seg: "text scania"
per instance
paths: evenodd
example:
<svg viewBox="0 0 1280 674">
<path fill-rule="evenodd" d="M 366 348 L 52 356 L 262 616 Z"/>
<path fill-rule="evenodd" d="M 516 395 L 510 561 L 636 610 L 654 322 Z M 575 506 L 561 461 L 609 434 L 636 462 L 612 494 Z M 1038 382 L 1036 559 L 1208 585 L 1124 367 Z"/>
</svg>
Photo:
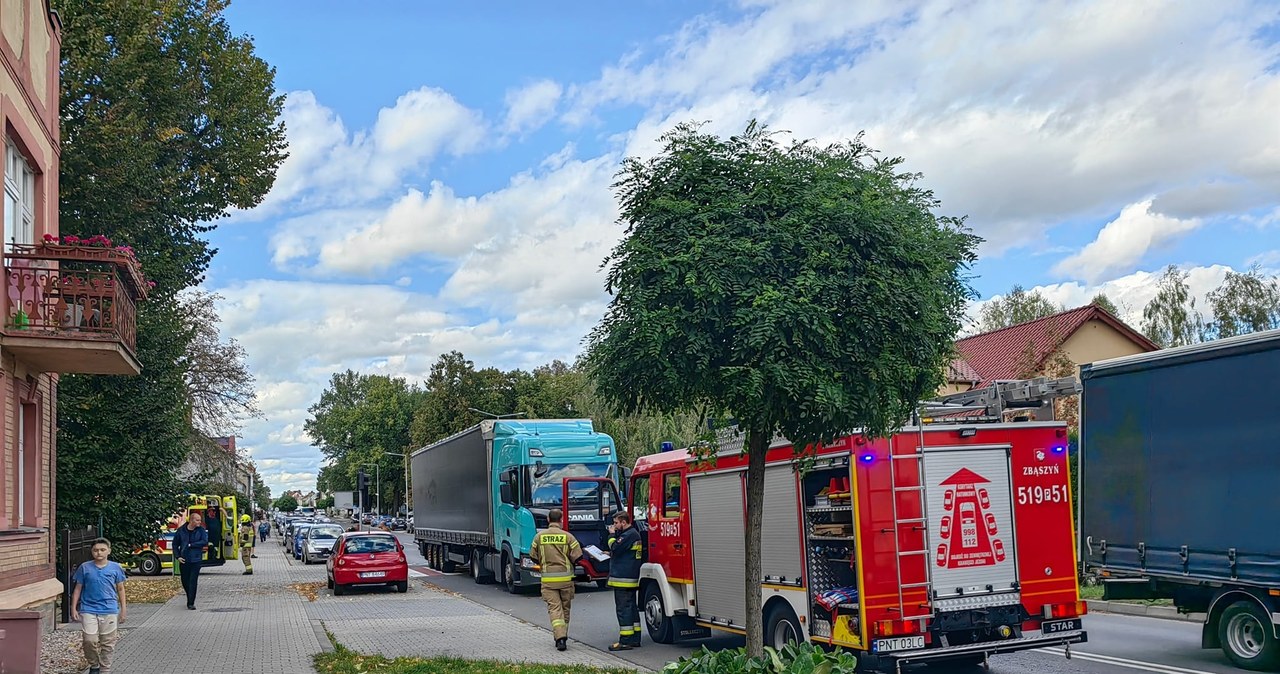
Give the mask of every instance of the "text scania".
<svg viewBox="0 0 1280 674">
<path fill-rule="evenodd" d="M 1029 466 L 1023 466 L 1023 476 L 1049 475 L 1056 475 L 1060 474 L 1060 465 L 1053 465 Z"/>
</svg>

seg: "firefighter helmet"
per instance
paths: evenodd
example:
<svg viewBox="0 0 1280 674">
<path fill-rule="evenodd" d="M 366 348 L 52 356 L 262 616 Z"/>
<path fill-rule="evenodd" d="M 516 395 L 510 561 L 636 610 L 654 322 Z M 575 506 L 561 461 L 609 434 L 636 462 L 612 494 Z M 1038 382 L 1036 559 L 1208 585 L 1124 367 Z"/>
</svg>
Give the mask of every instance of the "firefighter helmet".
<svg viewBox="0 0 1280 674">
<path fill-rule="evenodd" d="M 252 520 L 251 519 L 250 515 L 246 514 L 242 514 L 240 518 L 241 523 L 248 523 Z"/>
</svg>

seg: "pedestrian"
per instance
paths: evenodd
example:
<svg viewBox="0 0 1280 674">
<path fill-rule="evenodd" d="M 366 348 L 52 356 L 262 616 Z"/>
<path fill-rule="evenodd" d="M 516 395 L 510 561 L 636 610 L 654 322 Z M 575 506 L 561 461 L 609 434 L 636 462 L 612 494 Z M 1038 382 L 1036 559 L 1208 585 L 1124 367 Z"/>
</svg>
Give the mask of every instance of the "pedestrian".
<svg viewBox="0 0 1280 674">
<path fill-rule="evenodd" d="M 607 583 L 614 591 L 615 608 L 619 626 L 619 641 L 609 647 L 609 651 L 622 651 L 641 647 L 641 629 L 638 607 L 638 594 L 640 570 L 643 554 L 643 546 L 639 532 L 633 527 L 630 513 L 619 511 L 613 515 L 613 525 L 607 528 L 611 536 L 609 540 L 610 552 L 610 574 Z"/>
<path fill-rule="evenodd" d="M 556 649 L 562 651 L 566 650 L 572 600 L 575 594 L 574 577 L 574 566 L 582 556 L 580 544 L 573 535 L 561 528 L 562 509 L 551 509 L 548 514 L 548 527 L 534 536 L 529 556 L 541 567 L 541 595 L 547 605 Z"/>
<path fill-rule="evenodd" d="M 223 559 L 223 539 L 224 523 L 220 512 L 218 500 L 214 499 L 208 502 L 203 519 L 207 530 L 210 547 L 209 552 L 209 560 Z"/>
<path fill-rule="evenodd" d="M 266 542 L 270 531 L 270 525 L 268 521 L 265 520 L 260 523 L 258 527 L 258 531 L 260 538 L 260 542 Z"/>
<path fill-rule="evenodd" d="M 179 566 L 182 585 L 186 593 L 188 610 L 194 610 L 200 570 L 206 548 L 209 544 L 209 534 L 203 526 L 200 512 L 192 510 L 188 515 L 185 525 L 179 528 L 175 534 L 173 543 L 174 547 L 175 561 Z"/>
<path fill-rule="evenodd" d="M 112 655 L 118 635 L 118 625 L 126 620 L 127 606 L 125 588 L 126 574 L 119 564 L 108 560 L 111 549 L 111 543 L 105 538 L 98 538 L 93 543 L 91 549 L 92 560 L 82 563 L 73 574 L 72 580 L 75 585 L 71 602 L 71 619 L 82 622 L 82 644 L 85 657 L 89 664 L 89 674 L 102 674 L 110 671 Z"/>
<path fill-rule="evenodd" d="M 240 547 L 241 560 L 245 568 L 242 575 L 253 575 L 253 567 L 252 562 L 255 539 L 256 538 L 250 515 L 245 514 L 241 516 L 240 535 L 239 543 Z"/>
</svg>

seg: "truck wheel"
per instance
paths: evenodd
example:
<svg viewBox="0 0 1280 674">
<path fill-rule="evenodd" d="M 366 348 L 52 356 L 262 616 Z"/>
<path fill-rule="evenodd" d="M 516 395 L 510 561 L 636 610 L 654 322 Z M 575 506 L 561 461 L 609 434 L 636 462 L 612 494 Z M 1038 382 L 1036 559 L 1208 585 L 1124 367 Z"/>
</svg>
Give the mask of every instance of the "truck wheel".
<svg viewBox="0 0 1280 674">
<path fill-rule="evenodd" d="M 1280 667 L 1280 644 L 1273 634 L 1270 617 L 1256 603 L 1249 601 L 1239 601 L 1226 608 L 1221 615 L 1218 626 L 1220 641 L 1225 654 L 1237 667 L 1257 671 L 1268 671 Z"/>
<path fill-rule="evenodd" d="M 791 642 L 800 642 L 804 640 L 803 632 L 798 620 L 790 606 L 781 602 L 777 602 L 766 611 L 764 630 L 764 645 L 779 649 Z"/>
<path fill-rule="evenodd" d="M 487 575 L 483 568 L 483 560 L 484 552 L 479 549 L 473 549 L 471 556 L 471 574 L 476 584 L 487 584 L 491 583 L 493 579 L 492 575 Z"/>
<path fill-rule="evenodd" d="M 671 618 L 666 613 L 662 595 L 655 582 L 647 582 L 644 588 L 642 598 L 642 609 L 647 630 L 652 640 L 658 643 L 670 644 L 675 642 L 674 631 L 674 626 Z"/>
<path fill-rule="evenodd" d="M 159 575 L 161 568 L 161 564 L 159 559 L 154 553 L 146 553 L 141 556 L 138 562 L 139 573 L 143 575 Z"/>
<path fill-rule="evenodd" d="M 517 580 L 519 572 L 515 564 L 514 556 L 504 552 L 502 556 L 503 579 L 506 590 L 511 594 L 520 594 L 522 588 L 517 584 Z"/>
</svg>

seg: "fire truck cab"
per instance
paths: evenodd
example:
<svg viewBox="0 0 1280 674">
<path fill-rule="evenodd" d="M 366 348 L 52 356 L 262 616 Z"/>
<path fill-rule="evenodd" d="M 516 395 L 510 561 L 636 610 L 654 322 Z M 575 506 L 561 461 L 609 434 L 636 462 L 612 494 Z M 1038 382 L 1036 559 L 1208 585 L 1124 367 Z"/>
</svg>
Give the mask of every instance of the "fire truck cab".
<svg viewBox="0 0 1280 674">
<path fill-rule="evenodd" d="M 761 585 L 765 644 L 777 647 L 791 640 L 808 640 L 855 650 L 865 668 L 893 670 L 906 663 L 932 661 L 983 662 L 989 654 L 1078 643 L 1087 640 L 1081 618 L 1087 611 L 1079 596 L 1067 456 L 1067 427 L 1059 422 L 1002 423 L 999 414 L 992 423 L 966 417 L 908 427 L 887 438 L 874 439 L 854 434 L 814 450 L 813 469 L 797 474 L 791 442 L 777 437 L 768 450 L 765 469 Z M 708 636 L 712 628 L 742 633 L 746 623 L 744 591 L 746 460 L 738 445 L 722 442 L 714 465 L 698 461 L 686 450 L 670 449 L 638 460 L 631 479 L 631 508 L 647 538 L 648 561 L 642 566 L 641 602 L 648 633 L 658 643 Z"/>
</svg>

